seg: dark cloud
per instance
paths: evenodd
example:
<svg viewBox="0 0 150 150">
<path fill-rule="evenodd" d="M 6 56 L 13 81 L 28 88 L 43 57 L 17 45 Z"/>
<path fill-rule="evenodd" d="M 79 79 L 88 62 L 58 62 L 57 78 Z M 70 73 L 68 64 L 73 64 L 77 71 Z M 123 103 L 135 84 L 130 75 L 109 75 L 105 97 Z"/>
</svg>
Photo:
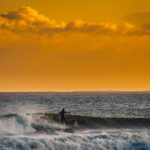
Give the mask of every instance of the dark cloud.
<svg viewBox="0 0 150 150">
<path fill-rule="evenodd" d="M 137 28 L 135 32 L 134 33 L 134 34 L 143 35 L 150 35 L 150 12 L 148 11 L 146 12 L 137 12 L 129 14 L 125 17 L 126 20 L 132 24 L 134 24 L 136 27 Z"/>
<path fill-rule="evenodd" d="M 130 14 L 129 14 L 125 17 L 127 21 L 132 23 L 139 24 L 143 24 L 150 23 L 150 12 L 149 11 L 147 12 L 138 12 Z"/>
<path fill-rule="evenodd" d="M 4 13 L 0 14 L 0 17 L 8 19 L 12 19 L 17 20 L 21 19 L 21 18 L 20 14 L 19 14 L 15 12 L 12 12 L 8 13 Z"/>
</svg>

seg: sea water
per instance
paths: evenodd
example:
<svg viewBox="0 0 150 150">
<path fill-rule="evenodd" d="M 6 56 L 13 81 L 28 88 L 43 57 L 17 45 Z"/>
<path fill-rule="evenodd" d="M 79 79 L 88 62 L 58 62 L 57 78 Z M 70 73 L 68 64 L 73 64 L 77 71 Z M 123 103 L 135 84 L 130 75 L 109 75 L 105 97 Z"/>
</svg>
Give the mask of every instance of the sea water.
<svg viewBox="0 0 150 150">
<path fill-rule="evenodd" d="M 106 129 L 104 125 L 102 129 L 99 123 L 96 128 L 93 126 L 84 128 L 84 126 L 80 127 L 72 132 L 65 132 L 65 129 L 69 127 L 66 125 L 61 125 L 60 123 L 50 119 L 42 118 L 41 115 L 45 113 L 54 113 L 58 114 L 63 107 L 73 115 L 81 115 L 83 119 L 87 116 L 98 118 L 127 118 L 131 119 L 136 118 L 138 122 L 138 118 L 146 119 L 150 119 L 150 93 L 146 92 L 128 92 L 124 93 L 104 92 L 84 92 L 62 93 L 56 93 L 0 93 L 0 150 L 69 150 L 136 150 L 150 150 L 150 124 L 146 124 L 142 121 L 142 125 L 138 126 L 135 124 L 130 125 L 130 124 L 126 127 L 122 125 L 122 126 L 111 127 L 112 121 L 106 123 L 110 125 Z"/>
</svg>

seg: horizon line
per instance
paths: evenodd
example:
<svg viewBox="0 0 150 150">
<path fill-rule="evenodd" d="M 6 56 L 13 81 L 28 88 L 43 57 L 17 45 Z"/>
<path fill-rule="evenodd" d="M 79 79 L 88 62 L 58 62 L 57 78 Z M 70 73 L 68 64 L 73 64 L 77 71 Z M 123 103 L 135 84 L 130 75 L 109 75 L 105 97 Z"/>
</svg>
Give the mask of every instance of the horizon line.
<svg viewBox="0 0 150 150">
<path fill-rule="evenodd" d="M 134 93 L 138 92 L 141 93 L 139 92 L 143 93 L 150 92 L 150 90 L 82 90 L 76 91 L 72 90 L 74 91 L 0 91 L 0 93 L 91 93 L 89 92 L 94 93 L 99 93 L 97 92 L 102 93 L 114 93 L 119 92 L 122 93 L 120 92 L 125 93 L 130 92 Z"/>
</svg>

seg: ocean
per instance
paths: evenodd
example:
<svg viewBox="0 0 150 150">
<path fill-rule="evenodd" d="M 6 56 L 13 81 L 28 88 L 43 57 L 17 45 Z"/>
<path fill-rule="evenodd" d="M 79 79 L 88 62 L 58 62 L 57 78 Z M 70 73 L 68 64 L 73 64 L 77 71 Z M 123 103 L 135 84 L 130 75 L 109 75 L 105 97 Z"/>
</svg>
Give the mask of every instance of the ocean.
<svg viewBox="0 0 150 150">
<path fill-rule="evenodd" d="M 39 92 L 34 93 L 0 93 L 0 150 L 150 150 L 150 92 L 73 92 L 67 93 L 47 92 L 43 93 Z M 59 113 L 63 107 L 67 111 L 71 113 L 66 116 L 67 122 L 75 121 L 79 124 L 75 126 L 68 124 L 61 125 L 59 117 Z"/>
</svg>

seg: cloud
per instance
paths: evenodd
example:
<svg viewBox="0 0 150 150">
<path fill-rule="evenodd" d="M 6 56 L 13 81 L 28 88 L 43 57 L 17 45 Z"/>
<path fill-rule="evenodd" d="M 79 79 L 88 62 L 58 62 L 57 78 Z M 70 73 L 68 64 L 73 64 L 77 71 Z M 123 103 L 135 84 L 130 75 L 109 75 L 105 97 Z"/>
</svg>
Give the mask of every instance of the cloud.
<svg viewBox="0 0 150 150">
<path fill-rule="evenodd" d="M 0 14 L 0 30 L 8 30 L 16 33 L 19 34 L 29 33 L 41 35 L 41 34 L 52 35 L 56 33 L 60 34 L 69 33 L 77 33 L 77 32 L 90 34 L 99 35 L 122 35 L 120 36 L 129 35 L 150 35 L 150 12 L 136 13 L 130 14 L 126 16 L 126 22 L 118 24 L 116 23 L 95 23 L 81 20 L 77 20 L 69 22 L 61 21 L 57 21 L 41 14 L 37 11 L 27 6 L 21 6 L 18 10 L 18 11 L 3 13 Z"/>
<path fill-rule="evenodd" d="M 52 30 L 58 28 L 62 28 L 66 25 L 65 24 L 64 22 L 58 22 L 43 15 L 39 13 L 35 10 L 29 7 L 25 6 L 21 6 L 18 11 L 14 12 L 2 13 L 0 15 L 0 28 L 7 29 L 18 32 L 26 31 L 35 32 L 43 32 L 47 30 Z"/>
<path fill-rule="evenodd" d="M 135 34 L 144 35 L 150 35 L 150 12 L 148 11 L 146 12 L 137 12 L 129 14 L 124 18 L 131 24 L 134 24 L 137 28 L 136 32 L 135 33 Z"/>
<path fill-rule="evenodd" d="M 137 31 L 137 27 L 134 24 L 128 23 L 117 24 L 113 23 L 96 23 L 88 22 L 81 20 L 76 20 L 71 22 L 57 21 L 53 19 L 51 19 L 41 14 L 37 11 L 27 6 L 21 6 L 18 11 L 13 12 L 1 13 L 0 16 L 0 29 L 4 29 L 9 30 L 20 33 L 25 32 L 30 32 L 35 33 L 46 34 L 50 35 L 56 33 L 60 33 L 77 32 L 94 34 L 103 35 L 110 35 L 119 34 L 123 35 L 130 34 L 135 34 L 139 29 Z"/>
<path fill-rule="evenodd" d="M 133 13 L 129 14 L 125 17 L 127 21 L 135 24 L 145 24 L 150 23 L 150 12 L 135 12 L 137 13 Z"/>
</svg>

